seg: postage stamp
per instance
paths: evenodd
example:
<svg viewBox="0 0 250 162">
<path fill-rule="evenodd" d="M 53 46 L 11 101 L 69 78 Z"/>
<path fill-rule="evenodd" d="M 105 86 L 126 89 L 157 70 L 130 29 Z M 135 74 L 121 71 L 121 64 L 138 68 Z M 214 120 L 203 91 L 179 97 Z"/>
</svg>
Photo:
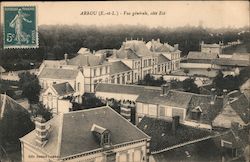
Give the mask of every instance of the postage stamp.
<svg viewBox="0 0 250 162">
<path fill-rule="evenodd" d="M 36 10 L 36 6 L 7 6 L 9 7 L 4 7 L 4 21 L 3 36 L 4 48 L 38 48 L 38 34 Z"/>
</svg>

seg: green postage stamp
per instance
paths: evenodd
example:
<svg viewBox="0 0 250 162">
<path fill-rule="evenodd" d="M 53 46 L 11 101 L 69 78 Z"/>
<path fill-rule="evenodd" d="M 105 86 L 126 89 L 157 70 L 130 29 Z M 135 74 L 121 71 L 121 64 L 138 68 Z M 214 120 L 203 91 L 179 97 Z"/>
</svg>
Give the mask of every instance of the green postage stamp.
<svg viewBox="0 0 250 162">
<path fill-rule="evenodd" d="M 34 6 L 7 6 L 9 7 L 4 7 L 4 21 L 3 36 L 4 48 L 37 48 L 38 46 L 38 35 L 37 24 L 36 7 Z"/>
</svg>

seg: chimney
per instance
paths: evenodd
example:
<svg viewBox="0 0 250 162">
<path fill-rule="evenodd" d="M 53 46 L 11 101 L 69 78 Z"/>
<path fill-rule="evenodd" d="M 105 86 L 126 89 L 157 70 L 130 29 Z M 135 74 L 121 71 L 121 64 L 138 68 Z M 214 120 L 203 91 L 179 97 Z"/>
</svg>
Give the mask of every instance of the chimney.
<svg viewBox="0 0 250 162">
<path fill-rule="evenodd" d="M 145 41 L 143 39 L 142 37 L 142 41 Z"/>
<path fill-rule="evenodd" d="M 95 52 L 97 51 L 93 50 L 93 54 L 97 53 Z"/>
<path fill-rule="evenodd" d="M 66 63 L 67 65 L 68 63 L 68 54 L 66 52 L 64 55 L 64 59 Z"/>
<path fill-rule="evenodd" d="M 228 99 L 227 90 L 225 89 L 223 89 L 223 106 L 225 106 L 228 102 L 229 100 Z"/>
<path fill-rule="evenodd" d="M 216 90 L 217 89 L 213 88 L 211 90 L 211 99 L 210 104 L 213 105 L 215 101 L 216 97 Z"/>
<path fill-rule="evenodd" d="M 204 41 L 203 42 L 202 40 L 201 45 L 204 45 Z"/>
<path fill-rule="evenodd" d="M 39 116 L 35 118 L 35 125 L 36 129 L 35 127 L 36 132 L 35 130 L 36 134 L 36 142 L 38 145 L 38 146 L 42 147 L 46 143 L 47 139 L 48 130 L 46 126 L 46 122 L 44 118 L 41 116 Z"/>
<path fill-rule="evenodd" d="M 162 93 L 161 91 L 161 96 L 162 96 L 167 94 L 171 87 L 170 88 L 170 84 L 163 84 L 162 86 L 161 84 Z"/>
<path fill-rule="evenodd" d="M 157 41 L 158 42 L 160 43 L 160 38 L 158 38 Z"/>
<path fill-rule="evenodd" d="M 125 41 L 127 41 L 127 37 L 126 36 Z"/>
<path fill-rule="evenodd" d="M 173 116 L 172 119 L 172 132 L 175 136 L 176 133 L 177 128 L 178 129 L 180 121 L 180 116 Z"/>
</svg>

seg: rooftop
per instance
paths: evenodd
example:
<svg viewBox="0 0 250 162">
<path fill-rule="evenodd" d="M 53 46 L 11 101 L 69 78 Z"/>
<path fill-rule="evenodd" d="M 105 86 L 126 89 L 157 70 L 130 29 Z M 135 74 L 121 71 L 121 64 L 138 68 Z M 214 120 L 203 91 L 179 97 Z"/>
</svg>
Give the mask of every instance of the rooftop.
<svg viewBox="0 0 250 162">
<path fill-rule="evenodd" d="M 47 142 L 44 147 L 40 147 L 41 150 L 55 156 L 64 157 L 75 155 L 77 154 L 95 150 L 101 150 L 102 148 L 99 143 L 95 138 L 92 133 L 91 129 L 94 124 L 107 129 L 111 132 L 111 142 L 113 146 L 129 142 L 151 138 L 141 131 L 112 109 L 106 106 L 102 107 L 85 110 L 66 113 L 55 117 L 48 122 L 51 126 L 51 130 L 49 133 L 49 138 Z M 35 130 L 21 138 L 20 140 L 31 145 L 36 146 L 35 138 L 36 140 Z"/>
<path fill-rule="evenodd" d="M 152 54 L 152 52 L 146 47 L 145 42 L 136 40 L 128 40 L 130 41 L 123 42 L 123 43 L 120 49 L 112 55 L 113 58 L 130 59 L 137 59 L 144 56 L 151 56 Z"/>
<path fill-rule="evenodd" d="M 19 104 L 14 100 L 12 98 L 5 94 L 0 94 L 0 120 L 6 113 L 7 112 L 14 112 L 12 111 L 18 112 L 22 112 L 27 114 L 28 113 L 26 109 Z"/>
<path fill-rule="evenodd" d="M 127 65 L 120 61 L 115 61 L 117 62 L 112 62 L 111 65 L 110 70 L 110 74 L 114 74 L 118 73 L 125 72 L 132 70 L 132 69 L 127 66 Z"/>
<path fill-rule="evenodd" d="M 72 87 L 68 82 L 64 82 L 66 83 L 53 84 L 52 86 L 53 88 L 59 96 L 63 96 L 65 95 L 74 93 L 75 91 Z"/>
<path fill-rule="evenodd" d="M 75 70 L 71 69 L 57 68 L 51 68 L 45 67 L 41 72 L 38 77 L 41 78 L 59 79 L 70 80 L 72 80 L 76 78 L 79 72 L 79 70 L 73 69 Z"/>
<path fill-rule="evenodd" d="M 89 52 L 85 53 L 83 53 L 79 54 L 73 58 L 68 60 L 68 64 L 70 65 L 81 66 L 95 66 L 103 64 L 105 61 L 106 60 L 101 57 L 97 56 L 96 56 L 93 54 Z"/>
<path fill-rule="evenodd" d="M 98 92 L 107 92 L 112 93 L 125 94 L 129 94 L 138 95 L 143 94 L 147 92 L 153 92 L 160 94 L 161 90 L 161 88 L 159 87 L 142 86 L 138 85 L 125 85 L 117 84 L 103 83 L 99 83 L 96 88 L 95 91 Z M 150 93 L 146 93 L 148 94 Z"/>
<path fill-rule="evenodd" d="M 209 54 L 201 52 L 195 51 L 190 51 L 187 56 L 187 59 L 197 59 L 208 60 L 212 60 L 218 58 L 218 54 L 213 53 Z"/>
<path fill-rule="evenodd" d="M 161 54 L 159 55 L 158 56 L 158 64 L 163 63 L 170 61 L 168 58 Z"/>
<path fill-rule="evenodd" d="M 148 117 L 143 117 L 143 118 L 139 124 L 138 123 L 138 128 L 142 130 L 144 132 L 151 137 L 150 146 L 151 151 L 157 151 L 176 145 L 184 143 L 190 141 L 198 139 L 212 135 L 212 133 L 206 130 L 196 128 L 187 126 L 180 124 L 176 130 L 176 131 L 175 135 L 172 130 L 172 122 L 161 119 L 152 118 Z"/>
<path fill-rule="evenodd" d="M 230 58 L 218 58 L 213 60 L 213 64 L 221 65 L 232 66 L 248 66 L 250 65 L 250 61 L 248 60 L 239 60 L 241 59 L 237 60 L 234 60 Z"/>
<path fill-rule="evenodd" d="M 172 46 L 167 43 L 162 43 L 161 44 L 160 39 L 156 40 L 153 40 L 149 41 L 146 45 L 148 48 L 149 49 L 153 52 L 167 52 L 165 53 L 178 51 L 181 52 L 178 50 L 179 49 Z"/>
</svg>

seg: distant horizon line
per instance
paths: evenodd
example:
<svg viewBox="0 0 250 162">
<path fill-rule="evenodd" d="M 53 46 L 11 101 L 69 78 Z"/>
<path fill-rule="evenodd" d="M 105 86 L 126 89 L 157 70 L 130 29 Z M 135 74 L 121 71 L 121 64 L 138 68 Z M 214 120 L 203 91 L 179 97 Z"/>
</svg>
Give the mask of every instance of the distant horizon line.
<svg viewBox="0 0 250 162">
<path fill-rule="evenodd" d="M 116 24 L 108 25 L 88 24 L 87 25 L 81 24 L 39 24 L 38 27 L 41 26 L 79 26 L 86 27 L 90 26 L 103 27 L 113 27 L 120 26 L 137 27 L 144 27 L 152 29 L 155 28 L 166 28 L 170 29 L 185 28 L 195 28 L 212 29 L 235 29 L 248 28 L 250 32 L 250 24 L 248 25 L 243 26 L 239 27 L 227 26 L 229 27 L 211 27 L 201 26 L 193 25 L 185 24 L 187 25 L 172 27 L 174 26 L 150 26 L 142 24 Z M 1 25 L 3 25 L 2 23 Z"/>
</svg>

